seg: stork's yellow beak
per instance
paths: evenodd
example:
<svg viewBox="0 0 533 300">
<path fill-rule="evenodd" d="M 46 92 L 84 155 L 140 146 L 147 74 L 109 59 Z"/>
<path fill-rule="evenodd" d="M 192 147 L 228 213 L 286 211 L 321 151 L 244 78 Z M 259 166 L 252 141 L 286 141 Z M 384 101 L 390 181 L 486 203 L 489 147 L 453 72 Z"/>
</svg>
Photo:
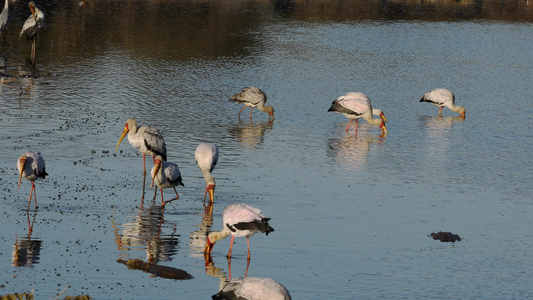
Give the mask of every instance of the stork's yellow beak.
<svg viewBox="0 0 533 300">
<path fill-rule="evenodd" d="M 116 152 L 120 144 L 128 132 L 129 131 L 127 126 L 126 126 L 123 131 L 116 146 L 115 151 Z"/>
<path fill-rule="evenodd" d="M 211 204 L 214 200 L 214 193 L 215 185 L 210 185 L 206 188 L 208 188 L 209 196 L 209 200 Z"/>
<path fill-rule="evenodd" d="M 152 178 L 150 190 L 151 189 L 153 188 L 154 181 L 154 178 L 157 174 L 161 166 L 161 161 L 157 159 L 155 162 L 155 166 L 154 164 L 155 169 L 154 176 Z"/>
<path fill-rule="evenodd" d="M 388 121 L 383 112 L 381 112 L 380 116 L 384 122 L 388 122 Z"/>
<path fill-rule="evenodd" d="M 385 136 L 388 134 L 388 131 L 385 124 L 385 121 L 382 121 L 380 125 L 381 131 L 382 131 L 382 135 Z"/>
<path fill-rule="evenodd" d="M 20 186 L 23 173 L 26 162 L 26 159 L 24 158 L 20 158 L 20 165 L 19 169 L 20 177 L 19 175 L 18 187 L 20 190 Z"/>
</svg>

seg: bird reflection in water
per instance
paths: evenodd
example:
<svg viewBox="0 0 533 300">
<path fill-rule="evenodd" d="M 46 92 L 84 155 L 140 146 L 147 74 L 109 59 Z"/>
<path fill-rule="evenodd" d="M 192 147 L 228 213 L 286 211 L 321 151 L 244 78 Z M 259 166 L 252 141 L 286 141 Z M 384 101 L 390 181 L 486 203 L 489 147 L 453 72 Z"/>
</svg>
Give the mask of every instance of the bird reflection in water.
<svg viewBox="0 0 533 300">
<path fill-rule="evenodd" d="M 118 233 L 119 229 L 112 219 L 116 242 L 119 250 L 123 251 L 121 258 L 125 259 L 129 258 L 133 251 L 141 249 L 146 251 L 146 259 L 148 263 L 155 264 L 159 262 L 170 261 L 174 255 L 178 252 L 179 236 L 176 232 L 176 224 L 169 223 L 165 223 L 163 211 L 161 206 L 157 206 L 153 203 L 147 210 L 142 205 L 139 209 L 138 215 L 133 216 L 134 221 L 122 224 L 123 229 L 121 234 Z M 171 234 L 162 234 L 163 228 L 172 228 Z"/>
<path fill-rule="evenodd" d="M 371 150 L 373 144 L 382 144 L 384 140 L 374 135 L 360 135 L 356 136 L 350 135 L 340 137 L 330 138 L 328 144 L 329 148 L 328 151 L 328 155 L 335 161 L 344 168 L 357 171 L 364 169 L 368 160 L 368 156 Z"/>
<path fill-rule="evenodd" d="M 31 221 L 29 212 L 27 212 L 28 234 L 26 238 L 18 239 L 17 237 L 12 254 L 12 260 L 13 266 L 18 267 L 30 267 L 39 262 L 42 241 L 38 239 L 32 239 L 33 227 L 36 217 L 37 211 L 34 211 Z"/>
<path fill-rule="evenodd" d="M 425 143 L 428 149 L 424 153 L 428 154 L 427 160 L 430 161 L 440 160 L 444 161 L 449 158 L 449 151 L 452 141 L 449 137 L 452 128 L 454 124 L 462 123 L 466 120 L 461 116 L 451 116 L 447 117 L 439 116 L 432 117 L 426 116 L 422 116 L 420 120 L 426 133 L 428 139 Z"/>
<path fill-rule="evenodd" d="M 212 207 L 212 203 L 207 206 L 209 207 L 204 207 L 205 214 L 201 214 L 202 218 L 200 225 L 194 225 L 199 228 L 192 232 L 190 236 L 189 247 L 191 251 L 192 256 L 200 257 L 204 257 L 204 250 L 207 240 L 207 235 L 211 230 L 213 224 Z"/>
<path fill-rule="evenodd" d="M 235 140 L 243 144 L 244 148 L 253 149 L 264 142 L 264 135 L 267 130 L 273 130 L 273 121 L 266 121 L 258 123 L 252 123 L 251 121 L 248 123 L 240 121 L 229 131 L 231 136 L 235 138 Z"/>
<path fill-rule="evenodd" d="M 288 300 L 292 299 L 290 294 L 286 287 L 274 280 L 269 278 L 251 277 L 247 276 L 250 261 L 248 259 L 244 279 L 232 280 L 231 273 L 231 258 L 228 258 L 228 278 L 223 269 L 215 267 L 214 263 L 209 255 L 205 262 L 205 268 L 206 274 L 220 279 L 218 290 L 216 294 L 211 297 L 214 299 L 248 299 L 252 300 L 257 299 L 282 300 Z"/>
</svg>

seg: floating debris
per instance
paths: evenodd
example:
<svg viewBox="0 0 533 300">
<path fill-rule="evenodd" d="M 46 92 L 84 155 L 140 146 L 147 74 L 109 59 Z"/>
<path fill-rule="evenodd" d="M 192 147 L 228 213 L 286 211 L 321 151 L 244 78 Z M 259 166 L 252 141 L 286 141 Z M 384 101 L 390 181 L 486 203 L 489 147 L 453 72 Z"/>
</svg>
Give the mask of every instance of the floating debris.
<svg viewBox="0 0 533 300">
<path fill-rule="evenodd" d="M 192 279 L 194 277 L 184 270 L 166 266 L 162 266 L 148 263 L 140 259 L 129 259 L 126 261 L 118 258 L 117 262 L 124 264 L 130 269 L 135 269 L 139 270 L 156 275 L 156 276 L 169 279 L 184 280 Z"/>
<path fill-rule="evenodd" d="M 461 241 L 461 240 L 460 236 L 456 234 L 452 234 L 451 232 L 443 232 L 439 231 L 438 233 L 431 233 L 430 236 L 435 240 L 439 240 L 442 242 L 452 242 Z"/>
</svg>

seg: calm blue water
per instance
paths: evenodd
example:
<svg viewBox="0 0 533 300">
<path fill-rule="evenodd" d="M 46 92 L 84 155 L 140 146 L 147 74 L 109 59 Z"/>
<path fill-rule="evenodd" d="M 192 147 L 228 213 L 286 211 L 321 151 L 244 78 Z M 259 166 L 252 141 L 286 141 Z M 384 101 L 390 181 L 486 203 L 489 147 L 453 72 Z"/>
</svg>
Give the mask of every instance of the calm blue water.
<svg viewBox="0 0 533 300">
<path fill-rule="evenodd" d="M 0 86 L 0 145 L 4 150 L 0 160 L 0 295 L 34 291 L 38 299 L 88 294 L 97 299 L 210 299 L 224 281 L 248 276 L 272 278 L 284 284 L 294 299 L 456 298 L 475 299 L 522 299 L 532 297 L 531 280 L 532 217 L 532 89 L 533 69 L 531 23 L 478 20 L 446 21 L 414 20 L 331 20 L 330 16 L 301 18 L 283 17 L 268 10 L 265 4 L 176 7 L 163 1 L 159 9 L 150 8 L 139 30 L 126 19 L 109 18 L 109 14 L 135 10 L 120 1 L 104 4 L 97 2 L 85 9 L 57 3 L 37 45 L 36 78 L 18 79 Z M 128 117 L 159 128 L 166 139 L 169 160 L 179 164 L 185 186 L 178 189 L 181 200 L 170 203 L 161 216 L 158 196 L 152 205 L 153 190 L 147 190 L 142 202 L 142 156 L 124 140 L 116 154 L 112 153 Z M 207 267 L 202 255 L 206 231 L 221 230 L 223 207 L 240 201 L 261 208 L 276 230 L 270 236 L 258 235 L 251 238 L 251 260 L 247 270 L 246 239 L 236 239 L 230 267 L 226 258 L 230 238 L 217 242 Z M 379 128 L 360 120 L 358 133 L 344 131 L 348 121 L 343 115 L 326 112 L 332 100 L 350 91 L 364 91 L 387 116 L 389 135 L 381 139 Z M 194 161 L 194 149 L 203 141 L 216 143 L 220 149 L 220 161 L 213 173 L 217 183 L 213 216 L 205 215 L 202 203 L 205 182 Z M 28 150 L 42 152 L 50 177 L 36 182 L 39 210 L 25 213 L 31 183 L 24 181 L 17 190 L 16 158 Z M 239 106 L 227 100 L 244 86 L 257 86 L 268 94 L 268 104 L 275 107 L 275 121 L 269 124 L 267 115 L 256 110 L 250 122 L 247 109 L 238 120 Z M 439 86 L 453 90 L 458 104 L 467 108 L 465 121 L 446 108 L 440 118 L 436 106 L 417 102 L 424 93 Z M 8 57 L 8 74 L 16 76 L 23 67 L 29 45 L 18 39 L 18 15 L 1 51 Z M 195 278 L 181 281 L 153 276 L 118 263 L 117 259 L 139 259 L 187 271 Z M 430 232 L 447 231 L 461 235 L 461 242 L 442 243 L 429 237 Z M 166 9 L 176 10 L 181 28 L 169 27 Z M 103 18 L 109 27 L 98 36 L 95 29 Z M 163 28 L 169 28 L 171 38 L 154 36 Z M 66 6 L 80 23 L 61 14 Z M 23 5 L 14 12 L 26 16 Z"/>
</svg>

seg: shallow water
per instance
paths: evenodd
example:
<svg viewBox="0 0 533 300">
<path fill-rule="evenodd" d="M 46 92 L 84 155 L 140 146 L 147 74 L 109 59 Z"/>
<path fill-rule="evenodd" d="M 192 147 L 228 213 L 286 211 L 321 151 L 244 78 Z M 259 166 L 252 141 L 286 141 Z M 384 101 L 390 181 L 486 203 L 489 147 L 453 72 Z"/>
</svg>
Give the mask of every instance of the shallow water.
<svg viewBox="0 0 533 300">
<path fill-rule="evenodd" d="M 533 75 L 531 7 L 521 0 L 494 11 L 494 6 L 409 4 L 401 7 L 385 2 L 351 6 L 344 1 L 322 3 L 245 1 L 228 3 L 192 2 L 90 1 L 87 7 L 60 1 L 43 7 L 47 16 L 46 26 L 38 37 L 35 69 L 25 66 L 30 44 L 18 39 L 18 29 L 28 14 L 26 4 L 16 3 L 2 47 L 8 75 L 31 74 L 0 85 L 0 145 L 4 149 L 0 162 L 0 214 L 0 295 L 34 290 L 37 298 L 86 294 L 98 299 L 136 299 L 155 298 L 210 299 L 224 281 L 248 276 L 273 278 L 286 286 L 294 299 L 421 298 L 527 298 L 533 296 L 529 276 L 533 266 L 530 256 L 532 212 L 532 116 L 531 82 Z M 166 139 L 169 160 L 179 164 L 185 186 L 178 188 L 180 200 L 168 204 L 163 215 L 148 186 L 143 201 L 142 156 L 125 141 L 112 153 L 128 117 L 159 128 Z M 261 208 L 276 232 L 251 237 L 251 260 L 247 271 L 246 239 L 236 239 L 230 267 L 225 257 L 230 239 L 218 242 L 207 265 L 202 255 L 206 231 L 220 230 L 223 207 L 240 201 Z M 360 121 L 357 135 L 343 131 L 349 121 L 340 114 L 326 112 L 333 99 L 349 91 L 364 91 L 387 116 L 389 135 L 381 138 L 379 128 Z M 218 144 L 221 159 L 213 174 L 217 183 L 213 216 L 204 214 L 203 202 L 204 180 L 194 161 L 195 146 L 204 141 Z M 39 209 L 25 212 L 31 184 L 24 180 L 17 190 L 16 159 L 29 150 L 42 152 L 50 177 L 36 182 Z M 267 115 L 255 110 L 251 122 L 246 109 L 238 120 L 239 106 L 227 99 L 248 84 L 265 90 L 276 113 L 271 124 Z M 422 94 L 438 86 L 454 90 L 458 104 L 466 107 L 465 121 L 446 108 L 439 118 L 436 106 L 418 102 Z M 137 259 L 183 270 L 195 277 L 189 280 L 174 280 L 126 268 L 116 260 Z M 442 230 L 461 235 L 461 242 L 441 244 L 428 236 Z"/>
</svg>

